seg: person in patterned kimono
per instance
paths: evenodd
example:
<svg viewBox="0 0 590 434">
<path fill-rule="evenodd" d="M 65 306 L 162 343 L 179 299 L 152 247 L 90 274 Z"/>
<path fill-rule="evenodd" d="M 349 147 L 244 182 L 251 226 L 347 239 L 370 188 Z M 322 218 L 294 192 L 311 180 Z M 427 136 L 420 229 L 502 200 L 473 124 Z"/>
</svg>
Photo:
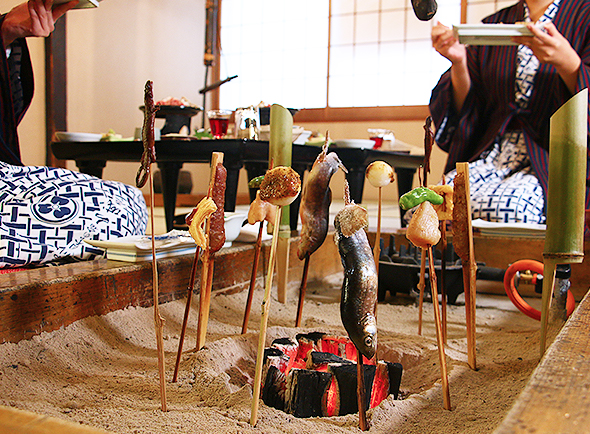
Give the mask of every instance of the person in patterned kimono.
<svg viewBox="0 0 590 434">
<path fill-rule="evenodd" d="M 118 182 L 108 181 L 65 169 L 40 166 L 23 166 L 17 132 L 17 128 L 33 97 L 33 73 L 25 37 L 46 37 L 53 31 L 56 20 L 77 4 L 78 0 L 54 6 L 52 0 L 30 0 L 17 6 L 0 18 L 0 31 L 2 51 L 0 60 L 0 268 L 35 266 L 99 258 L 104 256 L 104 251 L 85 243 L 83 239 L 95 239 L 106 240 L 110 238 L 144 234 L 147 223 L 147 208 L 142 194 L 138 189 Z"/>
<path fill-rule="evenodd" d="M 433 47 L 453 64 L 442 76 L 432 92 L 429 106 L 436 129 L 435 138 L 439 147 L 448 153 L 445 175 L 447 182 L 453 183 L 455 162 L 469 162 L 472 207 L 473 217 L 496 222 L 519 222 L 544 223 L 548 173 L 549 121 L 552 114 L 577 92 L 587 87 L 590 82 L 590 0 L 522 0 L 485 18 L 484 23 L 525 23 L 534 36 L 514 38 L 515 45 L 503 46 L 464 46 L 454 37 L 451 29 L 439 23 L 433 27 L 431 34 Z M 586 191 L 586 210 L 589 195 Z"/>
</svg>

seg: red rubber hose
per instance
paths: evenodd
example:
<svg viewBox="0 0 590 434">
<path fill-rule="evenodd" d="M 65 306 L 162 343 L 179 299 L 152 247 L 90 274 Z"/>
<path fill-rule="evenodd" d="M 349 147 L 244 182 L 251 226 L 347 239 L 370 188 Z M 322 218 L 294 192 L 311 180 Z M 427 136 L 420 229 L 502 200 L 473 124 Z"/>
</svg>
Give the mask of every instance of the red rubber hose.
<svg viewBox="0 0 590 434">
<path fill-rule="evenodd" d="M 514 283 L 514 278 L 517 272 L 529 270 L 536 274 L 542 274 L 544 269 L 543 263 L 533 260 L 519 260 L 514 263 L 506 270 L 504 278 L 504 288 L 509 298 L 518 309 L 529 317 L 540 321 L 542 312 L 532 307 L 520 296 Z M 567 300 L 566 304 L 567 310 L 567 315 L 569 318 L 575 307 L 575 300 L 572 292 L 568 290 Z M 534 276 L 534 280 L 536 280 L 536 276 Z"/>
</svg>

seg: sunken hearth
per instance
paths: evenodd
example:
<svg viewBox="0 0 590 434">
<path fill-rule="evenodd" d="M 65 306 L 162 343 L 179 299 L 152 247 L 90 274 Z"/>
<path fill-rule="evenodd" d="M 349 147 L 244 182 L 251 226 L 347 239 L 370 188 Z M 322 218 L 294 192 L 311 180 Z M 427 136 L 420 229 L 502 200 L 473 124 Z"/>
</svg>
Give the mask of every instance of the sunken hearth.
<svg viewBox="0 0 590 434">
<path fill-rule="evenodd" d="M 275 339 L 270 347 L 265 349 L 262 396 L 265 404 L 298 417 L 341 416 L 358 412 L 357 389 L 357 350 L 348 337 L 338 337 L 319 332 L 298 334 L 295 340 L 288 338 Z M 374 408 L 390 395 L 397 399 L 402 375 L 402 365 L 381 360 L 368 360 L 363 355 L 365 394 L 366 400 L 365 409 Z"/>
</svg>

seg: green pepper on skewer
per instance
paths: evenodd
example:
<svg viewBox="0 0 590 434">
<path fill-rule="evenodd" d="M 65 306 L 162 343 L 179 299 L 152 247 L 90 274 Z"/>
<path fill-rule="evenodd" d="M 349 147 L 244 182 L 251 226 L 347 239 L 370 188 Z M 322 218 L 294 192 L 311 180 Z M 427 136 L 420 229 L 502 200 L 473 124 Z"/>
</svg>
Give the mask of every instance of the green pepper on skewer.
<svg viewBox="0 0 590 434">
<path fill-rule="evenodd" d="M 248 183 L 248 187 L 251 188 L 260 188 L 260 186 L 265 176 L 266 175 L 262 175 L 251 179 Z"/>
<path fill-rule="evenodd" d="M 428 201 L 435 205 L 441 205 L 444 201 L 443 197 L 432 190 L 428 188 L 424 187 L 418 187 L 402 195 L 399 200 L 399 206 L 404 210 L 408 210 L 420 204 L 425 201 Z"/>
</svg>

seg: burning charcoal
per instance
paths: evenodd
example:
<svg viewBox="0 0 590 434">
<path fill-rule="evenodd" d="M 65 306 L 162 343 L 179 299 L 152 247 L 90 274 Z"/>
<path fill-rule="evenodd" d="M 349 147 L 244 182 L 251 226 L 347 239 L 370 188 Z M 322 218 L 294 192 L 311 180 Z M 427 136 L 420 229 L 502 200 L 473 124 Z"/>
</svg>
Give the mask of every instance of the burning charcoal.
<svg viewBox="0 0 590 434">
<path fill-rule="evenodd" d="M 389 372 L 389 384 L 390 386 L 389 393 L 394 395 L 394 397 L 397 401 L 401 383 L 401 379 L 403 371 L 403 366 L 399 363 L 394 363 L 386 362 Z"/>
<path fill-rule="evenodd" d="M 279 349 L 270 347 L 272 348 L 265 348 L 263 362 L 265 367 L 273 366 L 285 374 L 290 358 Z"/>
<path fill-rule="evenodd" d="M 376 367 L 375 377 L 371 394 L 370 399 L 370 403 L 369 408 L 373 408 L 385 399 L 390 393 L 390 381 L 389 370 L 386 362 L 382 361 L 379 361 Z"/>
<path fill-rule="evenodd" d="M 315 351 L 319 350 L 319 343 L 326 333 L 316 332 L 310 332 L 312 333 L 301 334 L 297 334 L 296 337 L 299 346 L 297 358 L 305 360 L 307 356 L 310 351 Z"/>
<path fill-rule="evenodd" d="M 272 407 L 284 411 L 285 405 L 285 401 L 286 379 L 285 375 L 274 366 L 269 366 L 265 379 L 264 385 L 262 389 L 262 398 L 264 403 L 270 407 Z"/>
<path fill-rule="evenodd" d="M 350 342 L 350 339 L 346 337 L 337 337 L 333 336 L 325 335 L 319 343 L 319 352 L 326 352 L 345 358 L 346 352 L 346 346 L 347 342 Z"/>
<path fill-rule="evenodd" d="M 323 352 L 313 351 L 308 354 L 306 366 L 306 369 L 317 370 L 321 370 L 324 366 L 327 370 L 327 365 L 331 363 L 353 363 L 334 354 L 327 352 Z"/>
<path fill-rule="evenodd" d="M 285 411 L 297 417 L 313 417 L 322 416 L 322 399 L 331 381 L 332 374 L 325 372 L 295 369 L 288 375 L 285 399 Z"/>
<path fill-rule="evenodd" d="M 271 347 L 281 350 L 285 355 L 290 358 L 297 358 L 298 347 L 299 347 L 298 343 L 288 338 L 279 338 L 272 341 Z"/>
<path fill-rule="evenodd" d="M 337 383 L 337 388 L 339 392 L 339 408 L 338 415 L 342 416 L 358 412 L 357 393 L 357 368 L 356 364 L 331 364 L 328 369 L 334 376 Z M 365 409 L 369 408 L 371 392 L 376 370 L 376 365 L 363 365 L 364 368 L 366 399 Z"/>
</svg>

